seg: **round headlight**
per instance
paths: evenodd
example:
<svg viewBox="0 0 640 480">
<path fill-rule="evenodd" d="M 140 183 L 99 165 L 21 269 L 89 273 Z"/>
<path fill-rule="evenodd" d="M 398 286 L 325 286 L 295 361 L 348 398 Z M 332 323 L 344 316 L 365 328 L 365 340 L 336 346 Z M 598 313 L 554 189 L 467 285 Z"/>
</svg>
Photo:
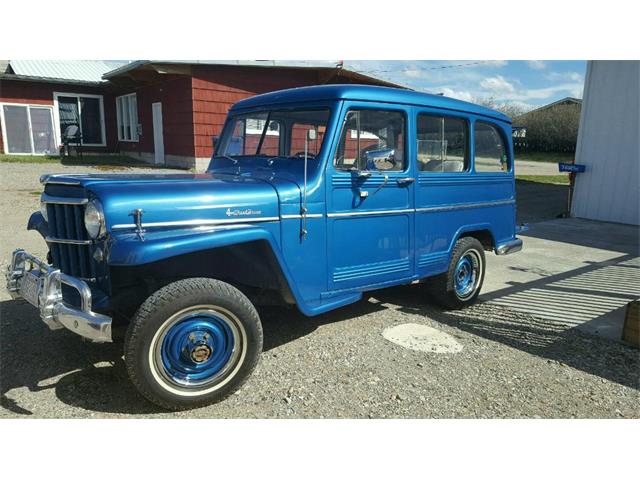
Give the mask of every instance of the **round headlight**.
<svg viewBox="0 0 640 480">
<path fill-rule="evenodd" d="M 84 216 L 85 227 L 91 239 L 95 239 L 101 237 L 105 234 L 105 223 L 103 210 L 99 200 L 91 200 L 86 206 Z"/>
<path fill-rule="evenodd" d="M 40 205 L 40 211 L 46 222 L 48 222 L 47 204 L 45 202 L 41 202 Z"/>
</svg>

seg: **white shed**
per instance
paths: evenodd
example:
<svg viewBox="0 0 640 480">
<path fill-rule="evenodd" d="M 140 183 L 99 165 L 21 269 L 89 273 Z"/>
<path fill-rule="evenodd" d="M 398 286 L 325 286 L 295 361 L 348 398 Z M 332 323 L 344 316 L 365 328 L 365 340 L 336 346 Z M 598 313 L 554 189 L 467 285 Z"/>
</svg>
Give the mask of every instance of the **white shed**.
<svg viewBox="0 0 640 480">
<path fill-rule="evenodd" d="M 586 165 L 586 171 L 576 175 L 571 212 L 572 216 L 597 220 L 640 225 L 640 61 L 588 61 L 576 154 L 576 163 Z"/>
</svg>

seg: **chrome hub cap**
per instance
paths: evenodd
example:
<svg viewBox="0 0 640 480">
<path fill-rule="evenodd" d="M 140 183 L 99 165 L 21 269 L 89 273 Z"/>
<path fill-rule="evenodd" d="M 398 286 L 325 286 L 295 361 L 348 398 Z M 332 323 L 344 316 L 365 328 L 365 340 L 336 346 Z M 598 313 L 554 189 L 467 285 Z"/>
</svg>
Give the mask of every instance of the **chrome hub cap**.
<svg viewBox="0 0 640 480">
<path fill-rule="evenodd" d="M 246 352 L 246 334 L 239 320 L 231 312 L 216 306 L 205 305 L 188 308 L 177 313 L 164 323 L 153 338 L 150 351 L 150 361 L 153 375 L 164 387 L 176 393 L 205 393 L 220 387 L 236 373 L 240 366 Z"/>
<path fill-rule="evenodd" d="M 472 296 L 477 289 L 479 283 L 481 272 L 481 259 L 479 254 L 473 250 L 469 250 L 460 258 L 456 266 L 454 274 L 454 285 L 456 296 L 463 300 Z"/>
</svg>

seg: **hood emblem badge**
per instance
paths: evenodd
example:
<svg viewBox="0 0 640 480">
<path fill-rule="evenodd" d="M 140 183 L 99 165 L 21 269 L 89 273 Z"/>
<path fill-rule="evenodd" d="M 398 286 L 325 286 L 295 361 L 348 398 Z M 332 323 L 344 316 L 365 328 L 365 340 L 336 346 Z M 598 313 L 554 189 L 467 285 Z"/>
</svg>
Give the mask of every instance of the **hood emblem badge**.
<svg viewBox="0 0 640 480">
<path fill-rule="evenodd" d="M 141 209 L 134 209 L 129 215 L 133 216 L 136 228 L 136 233 L 141 241 L 144 241 L 144 235 L 145 231 L 142 227 L 142 216 L 143 210 Z"/>
<path fill-rule="evenodd" d="M 226 212 L 226 216 L 231 217 L 240 216 L 259 215 L 263 212 L 260 210 L 254 210 L 249 208 L 247 209 L 235 209 L 227 208 Z"/>
</svg>

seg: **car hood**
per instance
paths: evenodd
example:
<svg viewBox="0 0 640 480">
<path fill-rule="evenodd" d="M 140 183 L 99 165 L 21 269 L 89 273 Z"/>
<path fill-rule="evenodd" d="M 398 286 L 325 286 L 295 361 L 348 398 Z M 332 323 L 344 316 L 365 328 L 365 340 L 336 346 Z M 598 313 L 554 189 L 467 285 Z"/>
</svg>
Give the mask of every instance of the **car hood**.
<svg viewBox="0 0 640 480">
<path fill-rule="evenodd" d="M 180 227 L 277 220 L 279 216 L 278 194 L 274 185 L 262 179 L 233 175 L 203 173 L 199 174 L 135 174 L 131 175 L 111 174 L 57 175 L 43 178 L 47 191 L 58 196 L 65 196 L 64 190 L 82 188 L 89 197 L 98 197 L 103 207 L 108 230 L 132 228 L 134 223 L 133 211 L 141 208 L 143 227 Z"/>
</svg>

